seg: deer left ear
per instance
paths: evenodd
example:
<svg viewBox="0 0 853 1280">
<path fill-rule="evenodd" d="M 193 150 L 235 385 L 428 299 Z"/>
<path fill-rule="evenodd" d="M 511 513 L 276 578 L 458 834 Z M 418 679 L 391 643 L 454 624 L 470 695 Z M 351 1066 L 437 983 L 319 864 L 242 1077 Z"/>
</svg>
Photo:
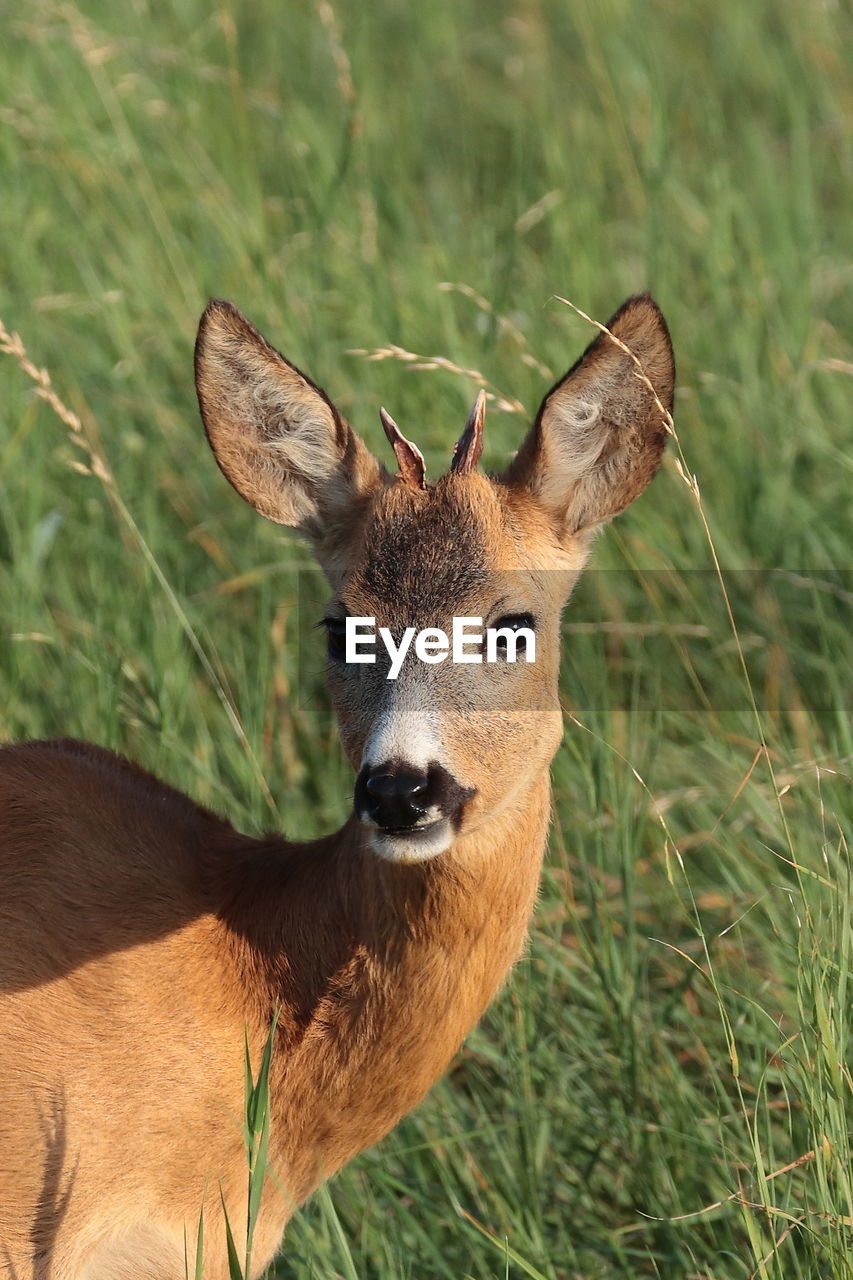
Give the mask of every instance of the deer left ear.
<svg viewBox="0 0 853 1280">
<path fill-rule="evenodd" d="M 659 403 L 669 414 L 672 408 L 675 373 L 670 335 L 662 313 L 648 294 L 628 299 L 606 325 L 618 342 L 601 332 L 572 369 L 548 392 L 527 438 L 505 474 L 505 483 L 526 489 L 554 518 L 562 536 L 593 529 L 618 514 L 643 492 L 658 469 L 668 433 Z M 641 377 L 637 364 L 619 343 L 633 352 L 646 378 Z"/>
<path fill-rule="evenodd" d="M 331 562 L 330 548 L 351 539 L 355 520 L 380 484 L 380 466 L 321 389 L 276 351 L 231 303 L 212 299 L 201 318 L 195 352 L 196 386 L 204 425 L 218 464 L 228 480 L 248 503 L 270 520 L 299 529 L 312 540 L 321 562 Z"/>
</svg>

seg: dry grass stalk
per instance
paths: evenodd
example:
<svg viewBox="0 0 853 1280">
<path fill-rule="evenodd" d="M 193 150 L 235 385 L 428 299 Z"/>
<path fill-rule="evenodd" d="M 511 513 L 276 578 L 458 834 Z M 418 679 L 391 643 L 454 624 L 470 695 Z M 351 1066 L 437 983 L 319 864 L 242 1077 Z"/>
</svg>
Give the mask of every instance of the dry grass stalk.
<svg viewBox="0 0 853 1280">
<path fill-rule="evenodd" d="M 671 1223 L 693 1219 L 706 1215 L 733 1202 L 737 1202 L 751 1207 L 767 1210 L 768 1206 L 756 1204 L 746 1198 L 743 1186 L 738 1190 L 723 1198 L 694 1211 L 684 1214 L 664 1218 L 638 1211 L 641 1216 L 652 1221 Z M 815 1150 L 809 1150 L 789 1163 L 765 1175 L 764 1181 L 768 1182 L 793 1171 L 814 1160 L 816 1156 Z"/>
<path fill-rule="evenodd" d="M 527 349 L 527 338 L 514 322 L 507 316 L 497 311 L 491 302 L 467 284 L 452 282 L 441 282 L 438 286 L 439 291 L 458 293 L 470 300 L 480 311 L 494 319 L 501 333 L 505 334 L 514 340 L 521 350 L 520 358 L 524 364 L 533 369 L 546 380 L 553 381 L 555 375 L 550 368 L 535 358 Z"/>
<path fill-rule="evenodd" d="M 94 426 L 84 425 L 82 419 L 62 401 L 53 388 L 49 373 L 31 360 L 19 335 L 8 330 L 0 318 L 0 353 L 11 355 L 35 386 L 36 395 L 46 403 L 69 430 L 71 442 L 86 452 L 88 465 L 72 462 L 73 469 L 87 475 L 93 475 L 101 482 L 116 515 L 133 540 L 164 592 L 179 623 L 217 694 L 234 731 L 254 768 L 260 789 L 271 809 L 275 811 L 276 807 L 259 762 L 252 749 L 235 706 L 213 666 L 172 587 L 122 497 L 113 473 L 100 447 Z"/>
<path fill-rule="evenodd" d="M 427 357 L 407 350 L 394 344 L 388 344 L 387 346 L 373 349 L 348 349 L 346 354 L 358 356 L 372 362 L 394 359 L 406 364 L 414 371 L 442 370 L 470 379 L 478 386 L 483 388 L 492 408 L 502 412 L 526 414 L 525 406 L 516 399 L 505 396 L 493 387 L 481 372 L 475 369 L 465 368 L 442 356 Z"/>
<path fill-rule="evenodd" d="M 741 637 L 738 630 L 720 562 L 703 503 L 697 477 L 690 470 L 672 416 L 659 399 L 655 388 L 635 353 L 603 324 L 593 319 L 568 299 L 555 295 L 558 301 L 567 306 L 585 321 L 604 334 L 630 357 L 636 367 L 636 375 L 651 392 L 665 428 L 672 437 L 677 450 L 676 467 L 683 481 L 692 494 L 703 528 L 722 595 L 746 687 L 762 751 L 773 787 L 786 840 L 793 859 L 793 844 L 767 741 L 747 665 Z"/>
<path fill-rule="evenodd" d="M 70 429 L 72 442 L 86 451 L 89 459 L 88 468 L 80 463 L 72 464 L 74 469 L 85 474 L 93 474 L 107 486 L 114 484 L 114 478 L 97 444 L 84 431 L 80 417 L 63 403 L 53 388 L 47 368 L 38 368 L 29 358 L 19 333 L 8 331 L 0 318 L 0 352 L 10 355 L 35 385 L 36 395 L 47 403 L 56 415 Z"/>
<path fill-rule="evenodd" d="M 350 61 L 343 43 L 338 17 L 330 0 L 314 0 L 314 8 L 325 31 L 336 72 L 337 85 L 342 100 L 352 110 L 356 103 L 356 98 Z"/>
</svg>

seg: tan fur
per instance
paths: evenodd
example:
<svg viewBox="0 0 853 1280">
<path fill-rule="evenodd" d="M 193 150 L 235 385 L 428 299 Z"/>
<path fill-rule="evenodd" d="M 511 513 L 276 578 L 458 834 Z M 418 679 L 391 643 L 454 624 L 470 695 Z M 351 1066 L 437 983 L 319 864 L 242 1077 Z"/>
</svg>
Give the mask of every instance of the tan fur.
<svg viewBox="0 0 853 1280">
<path fill-rule="evenodd" d="M 276 354 L 234 309 L 221 303 L 204 314 L 198 349 L 199 394 L 210 440 L 229 479 L 261 512 L 306 531 L 331 579 L 336 607 L 373 614 L 381 625 L 448 625 L 452 613 L 531 612 L 538 622 L 536 666 L 470 677 L 458 668 L 408 668 L 392 690 L 380 675 L 354 683 L 340 667 L 329 674 L 344 745 L 356 768 L 380 717 L 418 729 L 420 716 L 441 741 L 442 761 L 471 796 L 449 849 L 425 862 L 387 861 L 373 853 L 355 815 L 335 834 L 306 844 L 251 839 L 113 753 L 68 740 L 0 749 L 0 1275 L 24 1280 L 180 1280 L 187 1241 L 191 1275 L 199 1211 L 205 1214 L 205 1277 L 226 1280 L 222 1195 L 241 1246 L 247 1182 L 242 1136 L 244 1035 L 257 1062 L 276 1007 L 279 1021 L 271 1078 L 271 1168 L 254 1245 L 255 1275 L 271 1260 L 289 1215 L 322 1180 L 380 1137 L 424 1096 L 499 988 L 522 946 L 535 897 L 549 814 L 548 765 L 562 733 L 557 694 L 559 612 L 588 554 L 588 541 L 565 526 L 571 492 L 555 505 L 541 498 L 557 485 L 539 432 L 550 413 L 547 403 L 520 461 L 498 481 L 470 472 L 448 476 L 426 490 L 390 480 L 318 389 Z M 603 406 L 591 429 L 611 419 L 632 436 L 638 479 L 620 469 L 615 500 L 598 469 L 616 447 L 605 439 L 584 453 L 589 472 L 573 473 L 566 485 L 596 493 L 605 507 L 647 481 L 656 463 L 657 429 L 632 418 L 621 380 L 603 351 L 580 369 L 583 398 Z M 611 385 L 622 386 L 619 414 L 607 405 Z"/>
</svg>

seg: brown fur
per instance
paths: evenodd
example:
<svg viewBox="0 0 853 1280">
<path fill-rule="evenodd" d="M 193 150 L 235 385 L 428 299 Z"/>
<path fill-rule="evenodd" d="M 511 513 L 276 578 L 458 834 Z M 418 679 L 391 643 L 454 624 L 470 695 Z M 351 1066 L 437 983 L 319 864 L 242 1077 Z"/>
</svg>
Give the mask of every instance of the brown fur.
<svg viewBox="0 0 853 1280">
<path fill-rule="evenodd" d="M 588 540 L 560 515 L 538 495 L 560 489 L 542 442 L 546 411 L 505 479 L 492 481 L 471 471 L 450 475 L 426 490 L 391 481 L 317 388 L 274 352 L 234 309 L 219 303 L 204 314 L 198 349 L 199 394 L 212 445 L 231 482 L 262 512 L 306 531 L 334 585 L 334 608 L 375 615 L 381 625 L 447 626 L 452 613 L 529 612 L 537 616 L 538 663 L 468 681 L 450 665 L 402 675 L 395 690 L 375 671 L 354 683 L 341 668 L 329 672 L 344 745 L 356 768 L 373 723 L 395 698 L 440 726 L 442 762 L 469 798 L 449 849 L 425 862 L 389 862 L 373 853 L 355 816 L 333 835 L 305 844 L 249 837 L 110 751 L 71 741 L 23 744 L 0 751 L 0 1274 L 21 1280 L 175 1280 L 184 1275 L 184 1240 L 192 1273 L 198 1212 L 205 1211 L 205 1276 L 227 1277 L 220 1193 L 238 1233 L 244 1222 L 246 1173 L 241 1131 L 244 1035 L 257 1063 L 275 1008 L 280 1015 L 271 1078 L 271 1169 L 255 1243 L 256 1273 L 271 1259 L 289 1215 L 321 1181 L 391 1128 L 426 1093 L 496 992 L 521 948 L 533 906 L 549 813 L 548 766 L 562 731 L 556 695 L 559 611 L 588 553 Z M 630 460 L 607 472 L 618 443 L 604 441 L 588 473 L 565 481 L 598 516 L 648 480 L 657 462 L 659 433 L 637 393 L 602 351 L 578 366 L 617 432 L 631 436 Z M 662 330 L 647 305 L 635 317 L 658 362 Z"/>
</svg>

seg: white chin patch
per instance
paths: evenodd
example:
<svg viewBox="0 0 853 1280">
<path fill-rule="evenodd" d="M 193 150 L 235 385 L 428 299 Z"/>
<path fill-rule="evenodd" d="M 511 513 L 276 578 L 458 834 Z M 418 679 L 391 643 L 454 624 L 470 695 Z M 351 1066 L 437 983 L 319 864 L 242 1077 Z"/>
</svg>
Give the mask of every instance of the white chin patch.
<svg viewBox="0 0 853 1280">
<path fill-rule="evenodd" d="M 410 831 L 398 834 L 391 834 L 371 826 L 369 830 L 368 840 L 371 848 L 378 856 L 390 862 L 411 863 L 428 860 L 446 851 L 451 845 L 453 838 L 453 829 L 451 823 L 444 818 L 423 828 L 414 828 Z"/>
</svg>

